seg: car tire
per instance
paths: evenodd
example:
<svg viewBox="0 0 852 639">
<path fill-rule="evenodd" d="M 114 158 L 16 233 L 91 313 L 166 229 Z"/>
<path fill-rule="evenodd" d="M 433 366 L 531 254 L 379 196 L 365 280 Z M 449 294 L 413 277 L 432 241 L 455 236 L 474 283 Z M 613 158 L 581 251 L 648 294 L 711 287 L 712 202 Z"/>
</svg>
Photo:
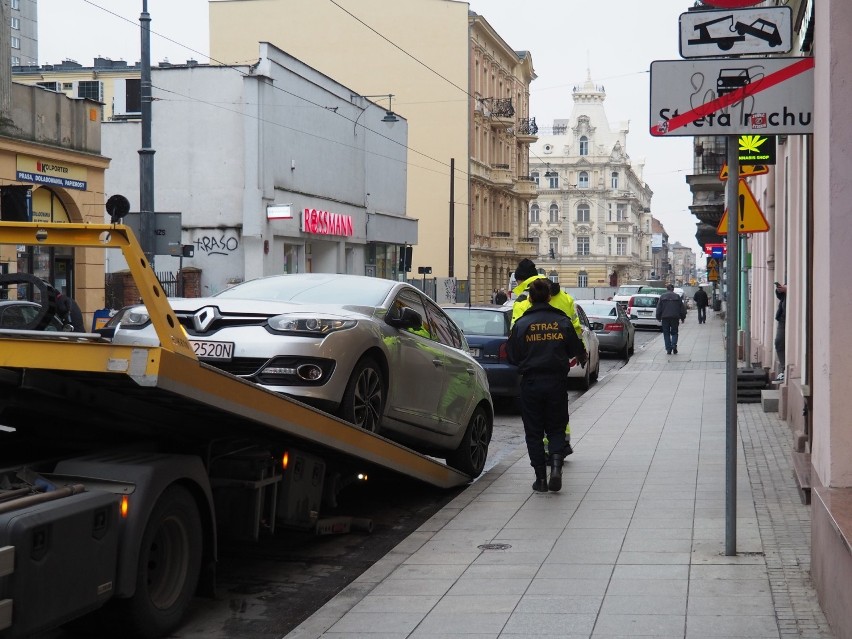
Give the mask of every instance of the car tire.
<svg viewBox="0 0 852 639">
<path fill-rule="evenodd" d="M 595 369 L 594 372 L 591 373 L 590 377 L 590 381 L 593 382 L 597 382 L 599 378 L 600 366 L 600 356 L 598 356 Z"/>
<path fill-rule="evenodd" d="M 620 359 L 629 360 L 631 351 L 629 343 L 626 343 L 624 347 L 618 352 L 618 356 Z"/>
<path fill-rule="evenodd" d="M 591 387 L 590 357 L 584 368 L 584 375 L 582 378 L 576 379 L 579 389 L 585 391 Z"/>
<path fill-rule="evenodd" d="M 629 356 L 634 354 L 635 352 L 635 334 L 633 338 L 630 341 L 628 352 L 628 358 L 625 359 L 629 359 Z"/>
<path fill-rule="evenodd" d="M 457 449 L 447 456 L 446 461 L 449 466 L 473 478 L 477 477 L 483 472 L 487 457 L 489 444 L 491 439 L 493 426 L 486 411 L 479 405 L 474 411 L 471 417 L 461 441 Z"/>
<path fill-rule="evenodd" d="M 365 356 L 356 364 L 346 388 L 339 410 L 339 417 L 356 426 L 374 433 L 379 433 L 385 405 L 385 387 L 382 370 L 374 359 Z"/>
</svg>

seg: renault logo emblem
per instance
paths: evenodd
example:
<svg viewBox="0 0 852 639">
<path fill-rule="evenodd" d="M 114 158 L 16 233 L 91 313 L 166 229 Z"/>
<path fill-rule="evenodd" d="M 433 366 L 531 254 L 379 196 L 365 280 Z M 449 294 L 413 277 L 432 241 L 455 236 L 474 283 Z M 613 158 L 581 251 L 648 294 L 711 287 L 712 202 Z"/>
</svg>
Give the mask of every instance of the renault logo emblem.
<svg viewBox="0 0 852 639">
<path fill-rule="evenodd" d="M 194 313 L 192 317 L 193 325 L 195 330 L 202 333 L 207 331 L 210 327 L 217 319 L 221 319 L 221 315 L 217 307 L 204 307 Z"/>
</svg>

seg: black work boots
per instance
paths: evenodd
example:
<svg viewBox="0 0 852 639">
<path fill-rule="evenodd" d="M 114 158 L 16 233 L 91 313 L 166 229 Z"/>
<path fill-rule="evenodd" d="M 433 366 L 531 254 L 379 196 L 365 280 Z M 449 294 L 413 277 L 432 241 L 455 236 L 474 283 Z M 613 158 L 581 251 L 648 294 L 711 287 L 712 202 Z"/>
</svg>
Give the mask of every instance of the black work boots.
<svg viewBox="0 0 852 639">
<path fill-rule="evenodd" d="M 548 487 L 550 491 L 557 491 L 561 490 L 562 484 L 562 471 L 564 456 L 559 454 L 551 454 L 551 472 Z"/>
<path fill-rule="evenodd" d="M 532 485 L 532 489 L 537 492 L 547 492 L 548 490 L 547 470 L 545 466 L 535 467 L 534 468 L 536 479 L 535 483 Z"/>
</svg>

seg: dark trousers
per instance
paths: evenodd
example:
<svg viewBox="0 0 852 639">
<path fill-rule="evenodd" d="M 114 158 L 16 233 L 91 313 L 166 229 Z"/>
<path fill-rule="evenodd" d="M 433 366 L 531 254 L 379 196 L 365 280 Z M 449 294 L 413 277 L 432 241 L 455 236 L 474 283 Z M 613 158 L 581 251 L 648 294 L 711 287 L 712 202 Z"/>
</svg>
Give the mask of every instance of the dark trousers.
<svg viewBox="0 0 852 639">
<path fill-rule="evenodd" d="M 670 352 L 677 347 L 678 341 L 678 332 L 680 320 L 679 318 L 663 318 L 661 321 L 665 347 L 666 351 Z"/>
<path fill-rule="evenodd" d="M 525 374 L 521 382 L 521 412 L 525 433 L 525 438 L 531 465 L 535 467 L 546 466 L 543 438 L 546 433 L 549 442 L 548 446 L 551 451 L 563 451 L 565 444 L 565 427 L 569 419 L 567 396 L 568 380 L 566 371 L 564 375 L 551 374 L 547 375 Z"/>
<path fill-rule="evenodd" d="M 700 324 L 706 322 L 706 311 L 707 307 L 698 305 L 697 308 L 698 323 Z"/>
<path fill-rule="evenodd" d="M 777 330 L 774 344 L 781 371 L 783 374 L 786 362 L 785 361 L 785 321 L 777 321 Z"/>
</svg>

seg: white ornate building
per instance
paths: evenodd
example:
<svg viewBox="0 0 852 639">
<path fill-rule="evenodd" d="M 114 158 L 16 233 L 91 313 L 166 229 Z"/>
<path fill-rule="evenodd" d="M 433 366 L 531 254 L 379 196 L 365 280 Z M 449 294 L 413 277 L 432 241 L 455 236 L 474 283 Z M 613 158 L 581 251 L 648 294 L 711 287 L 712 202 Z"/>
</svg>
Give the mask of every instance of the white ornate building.
<svg viewBox="0 0 852 639">
<path fill-rule="evenodd" d="M 574 107 L 570 119 L 555 119 L 551 132 L 540 129 L 538 141 L 530 146 L 530 171 L 539 188 L 537 196 L 529 205 L 529 235 L 538 240 L 538 267 L 565 286 L 613 286 L 626 281 L 649 278 L 652 268 L 651 240 L 652 236 L 650 204 L 653 193 L 642 178 L 643 164 L 633 165 L 627 151 L 626 137 L 629 129 L 626 123 L 614 130 L 610 127 L 603 105 L 606 95 L 603 87 L 594 85 L 590 78 L 581 86 L 575 87 L 573 94 Z"/>
</svg>

